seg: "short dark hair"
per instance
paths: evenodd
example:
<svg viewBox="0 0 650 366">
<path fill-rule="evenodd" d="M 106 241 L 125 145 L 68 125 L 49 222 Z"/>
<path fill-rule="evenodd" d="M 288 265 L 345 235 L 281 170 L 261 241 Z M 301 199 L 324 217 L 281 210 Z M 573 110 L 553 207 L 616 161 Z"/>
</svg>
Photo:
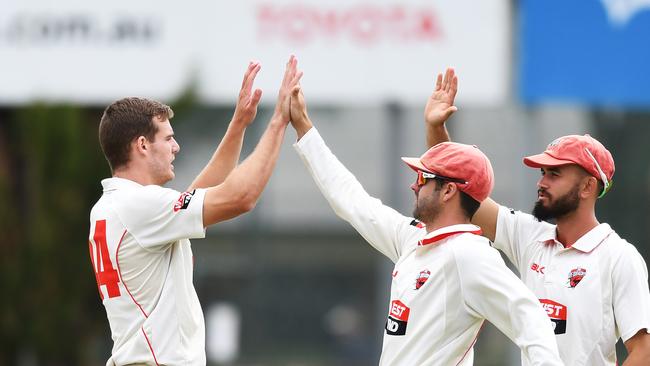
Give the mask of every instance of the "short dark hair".
<svg viewBox="0 0 650 366">
<path fill-rule="evenodd" d="M 101 119 L 99 127 L 99 139 L 102 150 L 113 172 L 129 162 L 129 147 L 133 140 L 142 136 L 153 142 L 158 128 L 153 122 L 154 117 L 170 119 L 175 115 L 169 106 L 153 100 L 135 97 L 129 97 L 115 101 L 106 108 Z"/>
<path fill-rule="evenodd" d="M 598 190 L 597 193 L 597 197 L 599 197 L 603 192 L 605 188 L 604 182 L 603 182 L 601 177 L 595 176 L 588 172 L 585 168 L 581 166 L 576 164 L 581 170 L 584 176 L 589 177 L 594 177 L 597 181 L 597 186 Z"/>
<path fill-rule="evenodd" d="M 480 202 L 479 202 L 470 196 L 466 193 L 462 191 L 458 190 L 460 197 L 460 205 L 467 217 L 470 221 L 480 206 Z M 449 182 L 443 179 L 435 179 L 435 183 L 436 185 L 435 190 L 438 191 L 442 188 L 443 183 Z"/>
<path fill-rule="evenodd" d="M 469 219 L 471 220 L 474 215 L 479 208 L 481 203 L 470 196 L 464 192 L 460 191 L 460 201 L 461 207 L 464 211 Z"/>
</svg>

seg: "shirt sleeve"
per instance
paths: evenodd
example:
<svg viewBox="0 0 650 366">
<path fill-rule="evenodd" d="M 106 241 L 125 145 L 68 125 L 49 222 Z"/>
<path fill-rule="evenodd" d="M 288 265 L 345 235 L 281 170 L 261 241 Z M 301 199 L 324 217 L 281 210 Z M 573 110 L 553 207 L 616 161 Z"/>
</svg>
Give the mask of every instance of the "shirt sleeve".
<svg viewBox="0 0 650 366">
<path fill-rule="evenodd" d="M 486 241 L 474 239 L 468 239 L 472 242 L 460 243 L 454 249 L 458 268 L 462 294 L 467 308 L 478 317 L 486 319 L 494 325 L 518 346 L 530 365 L 564 365 L 560 360 L 552 325 L 538 300 L 533 294 L 506 266 L 497 251 L 490 247 Z"/>
<path fill-rule="evenodd" d="M 634 246 L 624 241 L 625 247 L 618 259 L 614 262 L 612 270 L 613 300 L 614 313 L 618 329 L 620 336 L 624 342 L 628 340 L 640 330 L 645 328 L 650 334 L 650 292 L 648 286 L 648 273 L 647 266 L 643 258 Z"/>
<path fill-rule="evenodd" d="M 375 248 L 394 262 L 397 261 L 402 252 L 402 244 L 407 242 L 407 238 L 421 230 L 409 224 L 413 219 L 404 216 L 388 206 L 383 205 L 380 200 L 372 197 L 366 192 L 357 180 L 334 155 L 327 146 L 314 127 L 293 145 L 323 195 L 338 216 L 349 223 Z"/>
<path fill-rule="evenodd" d="M 524 271 L 528 261 L 526 257 L 528 247 L 536 242 L 540 235 L 546 232 L 553 232 L 555 226 L 548 223 L 539 221 L 531 215 L 514 210 L 500 205 L 498 213 L 496 233 L 493 247 L 502 251 L 515 266 L 520 273 Z"/>
<path fill-rule="evenodd" d="M 164 249 L 168 244 L 182 239 L 201 238 L 206 237 L 202 218 L 205 189 L 197 189 L 191 192 L 180 192 L 154 185 L 150 185 L 123 193 L 116 205 L 118 214 L 129 232 L 142 247 L 150 249 Z"/>
</svg>

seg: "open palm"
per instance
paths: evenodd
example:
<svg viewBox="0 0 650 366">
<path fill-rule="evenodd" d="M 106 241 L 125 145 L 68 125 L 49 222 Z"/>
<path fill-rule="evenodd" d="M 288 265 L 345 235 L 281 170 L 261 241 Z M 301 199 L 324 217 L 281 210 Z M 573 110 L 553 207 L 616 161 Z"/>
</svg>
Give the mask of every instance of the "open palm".
<svg viewBox="0 0 650 366">
<path fill-rule="evenodd" d="M 445 71 L 444 79 L 442 74 L 438 74 L 436 82 L 436 86 L 434 91 L 428 99 L 427 102 L 424 115 L 426 123 L 434 126 L 443 124 L 457 109 L 454 103 L 458 85 L 458 79 L 453 68 L 449 68 Z"/>
</svg>

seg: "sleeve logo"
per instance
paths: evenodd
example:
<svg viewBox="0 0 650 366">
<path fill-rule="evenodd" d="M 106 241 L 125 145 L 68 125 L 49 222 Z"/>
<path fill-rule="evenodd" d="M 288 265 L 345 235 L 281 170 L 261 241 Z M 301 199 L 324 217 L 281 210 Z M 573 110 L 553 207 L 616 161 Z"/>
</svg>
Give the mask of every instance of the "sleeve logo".
<svg viewBox="0 0 650 366">
<path fill-rule="evenodd" d="M 173 207 L 173 212 L 177 212 L 182 209 L 186 209 L 189 205 L 192 198 L 195 192 L 195 190 L 191 191 L 193 192 L 183 192 L 175 203 Z"/>
</svg>

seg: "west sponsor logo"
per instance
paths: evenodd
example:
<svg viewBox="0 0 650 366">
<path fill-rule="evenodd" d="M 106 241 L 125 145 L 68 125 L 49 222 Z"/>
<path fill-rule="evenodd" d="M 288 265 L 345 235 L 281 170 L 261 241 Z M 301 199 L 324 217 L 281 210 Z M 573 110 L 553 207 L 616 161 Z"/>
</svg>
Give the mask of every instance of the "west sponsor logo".
<svg viewBox="0 0 650 366">
<path fill-rule="evenodd" d="M 410 308 L 398 300 L 393 300 L 390 307 L 388 317 L 385 328 L 388 335 L 405 335 L 408 320 L 410 313 Z"/>
<path fill-rule="evenodd" d="M 177 212 L 182 209 L 186 209 L 189 205 L 192 198 L 195 192 L 195 190 L 191 192 L 183 192 L 175 203 L 173 207 L 173 212 Z"/>
<path fill-rule="evenodd" d="M 548 299 L 539 299 L 539 300 L 550 319 L 553 324 L 555 334 L 562 334 L 566 333 L 567 309 L 565 305 L 556 302 Z"/>
</svg>

